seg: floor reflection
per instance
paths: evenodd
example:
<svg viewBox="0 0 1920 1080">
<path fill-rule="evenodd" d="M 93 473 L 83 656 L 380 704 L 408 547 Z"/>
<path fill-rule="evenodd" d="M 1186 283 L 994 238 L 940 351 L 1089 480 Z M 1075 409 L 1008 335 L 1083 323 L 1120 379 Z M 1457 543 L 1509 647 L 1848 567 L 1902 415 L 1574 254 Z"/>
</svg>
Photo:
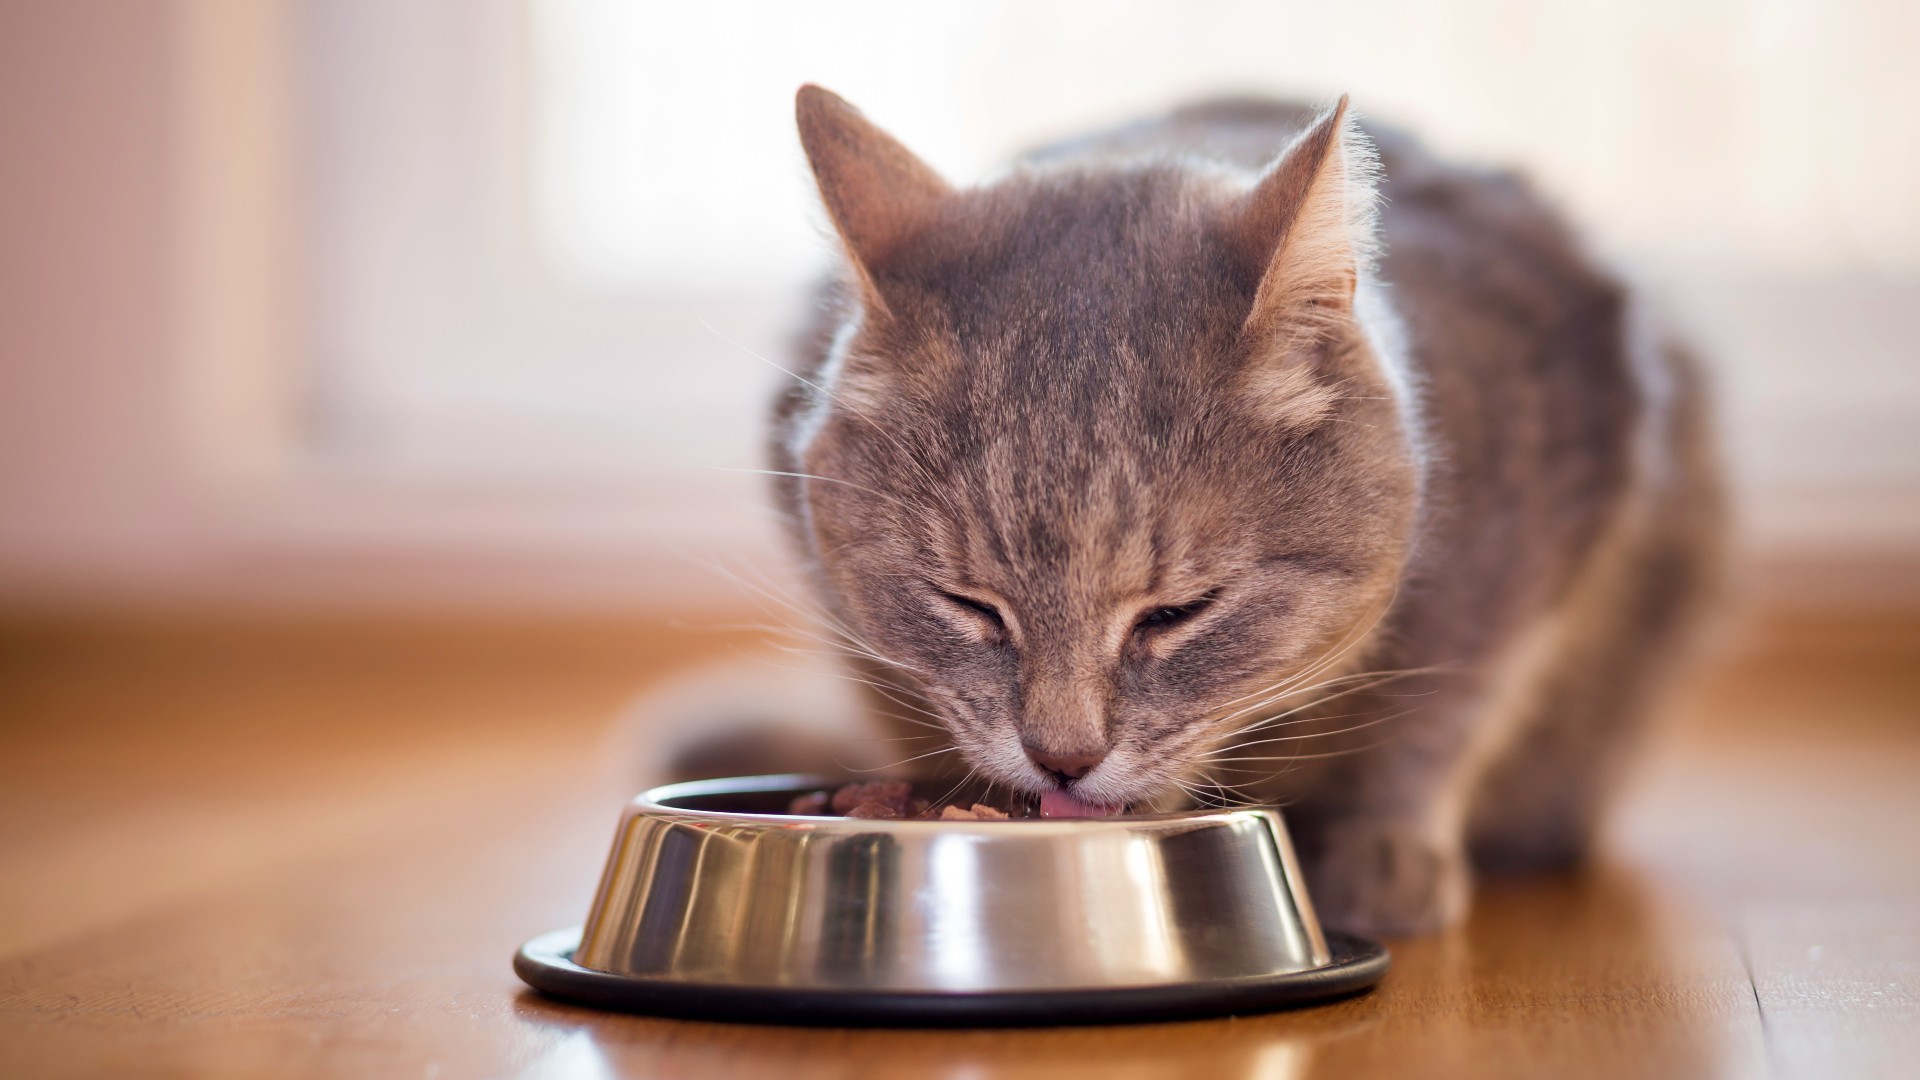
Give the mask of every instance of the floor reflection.
<svg viewBox="0 0 1920 1080">
<path fill-rule="evenodd" d="M 1338 1077 L 1369 1069 L 1434 1075 L 1553 1074 L 1558 1078 L 1612 1072 L 1643 1076 L 1727 1076 L 1762 1067 L 1757 1037 L 1744 1023 L 1751 1002 L 1736 955 L 1702 956 L 1718 938 L 1700 932 L 1694 914 L 1623 867 L 1607 865 L 1572 877 L 1486 886 L 1470 923 L 1448 935 L 1394 943 L 1395 969 L 1377 991 L 1343 1002 L 1264 1016 L 1158 1025 L 1007 1030 L 864 1030 L 784 1028 L 672 1021 L 596 1012 L 525 994 L 513 1006 L 520 1019 L 566 1036 L 524 1076 L 943 1077 L 964 1080 L 1056 1079 L 1095 1072 L 1105 1080 Z"/>
<path fill-rule="evenodd" d="M 1097 1071 L 1103 1080 L 1211 1080 L 1223 1077 L 1287 1080 L 1308 1076 L 1315 1042 L 1352 1035 L 1373 1023 L 1374 1001 L 1364 997 L 1311 1010 L 1260 1017 L 1152 1025 L 982 1030 L 865 1030 L 766 1027 L 673 1021 L 595 1013 L 527 994 L 516 1003 L 516 1013 L 531 1022 L 570 1030 L 548 1056 L 530 1066 L 523 1076 L 789 1077 L 798 1080 L 833 1077 L 937 1077 L 955 1080 L 1053 1080 Z"/>
<path fill-rule="evenodd" d="M 1743 964 L 1723 925 L 1705 910 L 1631 867 L 1611 862 L 1559 877 L 1483 883 L 1468 924 L 1446 935 L 1392 943 L 1396 967 L 1379 991 L 1383 1020 L 1364 1036 L 1317 1043 L 1308 1075 L 1334 1077 L 1417 1066 L 1420 1076 L 1668 1077 L 1750 1076 L 1766 1072 L 1765 1052 Z"/>
</svg>

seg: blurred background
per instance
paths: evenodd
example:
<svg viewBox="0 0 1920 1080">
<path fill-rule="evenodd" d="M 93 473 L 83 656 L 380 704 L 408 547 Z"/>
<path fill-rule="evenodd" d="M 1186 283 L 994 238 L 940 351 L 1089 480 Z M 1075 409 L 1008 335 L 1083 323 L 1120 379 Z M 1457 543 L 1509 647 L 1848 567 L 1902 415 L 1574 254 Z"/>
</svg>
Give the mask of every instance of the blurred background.
<svg viewBox="0 0 1920 1080">
<path fill-rule="evenodd" d="M 731 589 L 722 568 L 784 565 L 756 476 L 762 411 L 827 250 L 791 123 L 791 91 L 811 79 L 845 94 L 955 180 L 975 180 L 1032 142 L 1223 90 L 1325 97 L 1346 90 L 1367 117 L 1416 129 L 1454 156 L 1524 168 L 1700 343 L 1717 370 L 1751 591 L 1801 602 L 1920 603 L 1920 109 L 1920 8 L 1908 3 L 1708 0 L 1383 2 L 641 3 L 612 0 L 190 0 L 136 3 L 0 2 L 0 605 L 17 611 L 150 609 L 640 611 L 713 603 Z"/>
</svg>

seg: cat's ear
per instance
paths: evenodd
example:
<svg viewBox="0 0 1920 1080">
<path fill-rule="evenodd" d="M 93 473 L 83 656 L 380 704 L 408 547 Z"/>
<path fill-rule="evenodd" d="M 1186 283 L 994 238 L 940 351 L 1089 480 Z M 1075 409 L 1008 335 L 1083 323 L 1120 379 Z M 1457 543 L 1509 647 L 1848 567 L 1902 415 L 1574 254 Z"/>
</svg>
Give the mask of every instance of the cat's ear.
<svg viewBox="0 0 1920 1080">
<path fill-rule="evenodd" d="M 1246 270 L 1259 281 L 1246 326 L 1253 331 L 1290 319 L 1314 322 L 1350 313 L 1359 276 L 1370 260 L 1374 245 L 1377 162 L 1371 143 L 1348 116 L 1348 99 L 1343 95 L 1335 106 L 1323 114 L 1285 149 L 1233 209 L 1232 236 Z"/>
<path fill-rule="evenodd" d="M 842 98 L 816 85 L 801 86 L 796 98 L 796 116 L 800 137 L 827 211 L 869 302 L 885 307 L 874 285 L 875 276 L 903 243 L 928 222 L 952 189 L 936 172 Z"/>
</svg>

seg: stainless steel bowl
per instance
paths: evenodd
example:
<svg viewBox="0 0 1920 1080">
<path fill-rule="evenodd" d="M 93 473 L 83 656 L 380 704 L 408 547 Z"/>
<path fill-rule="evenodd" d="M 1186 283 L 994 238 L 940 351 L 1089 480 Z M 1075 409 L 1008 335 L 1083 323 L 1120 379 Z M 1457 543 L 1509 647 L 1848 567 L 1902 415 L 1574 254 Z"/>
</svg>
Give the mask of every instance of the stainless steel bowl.
<svg viewBox="0 0 1920 1080">
<path fill-rule="evenodd" d="M 744 1020 L 840 1022 L 1077 1022 L 1251 1011 L 1349 993 L 1371 986 L 1386 971 L 1386 952 L 1374 942 L 1322 931 L 1310 906 L 1281 817 L 1267 808 L 1081 820 L 939 821 L 797 817 L 781 812 L 796 793 L 834 786 L 822 777 L 775 776 L 679 784 L 648 791 L 628 805 L 585 927 L 536 937 L 515 958 L 523 980 L 555 996 L 658 1013 Z"/>
</svg>

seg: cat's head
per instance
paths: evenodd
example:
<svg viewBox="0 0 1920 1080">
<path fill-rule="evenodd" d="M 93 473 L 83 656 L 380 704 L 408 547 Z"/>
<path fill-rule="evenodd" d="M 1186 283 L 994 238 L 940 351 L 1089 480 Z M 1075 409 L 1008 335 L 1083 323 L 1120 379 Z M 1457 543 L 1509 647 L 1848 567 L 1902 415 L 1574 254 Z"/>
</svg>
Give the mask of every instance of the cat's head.
<svg viewBox="0 0 1920 1080">
<path fill-rule="evenodd" d="M 1407 552 L 1418 483 L 1394 380 L 1366 315 L 1374 159 L 1340 102 L 1256 174 L 1169 159 L 1021 168 L 981 188 L 956 189 L 836 95 L 808 86 L 797 102 L 801 136 L 845 257 L 846 317 L 788 435 L 800 530 L 833 610 L 863 649 L 897 666 L 936 708 L 968 761 L 993 781 L 1088 807 L 1153 803 L 1177 788 L 1276 682 L 1304 674 L 1362 634 L 1389 598 Z"/>
</svg>

